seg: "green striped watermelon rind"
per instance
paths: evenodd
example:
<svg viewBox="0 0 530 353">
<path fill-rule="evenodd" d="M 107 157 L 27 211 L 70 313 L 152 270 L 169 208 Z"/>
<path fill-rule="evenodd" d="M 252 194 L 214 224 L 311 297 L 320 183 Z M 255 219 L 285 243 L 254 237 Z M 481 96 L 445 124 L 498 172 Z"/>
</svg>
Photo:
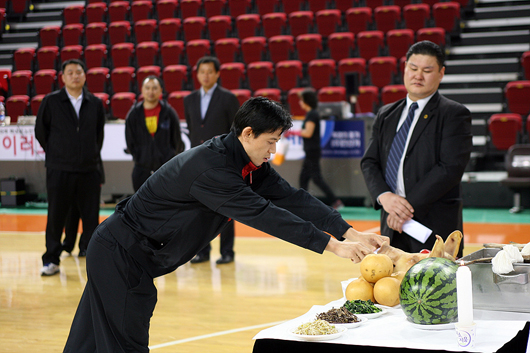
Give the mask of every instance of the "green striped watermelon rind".
<svg viewBox="0 0 530 353">
<path fill-rule="evenodd" d="M 444 258 L 431 257 L 421 260 L 410 268 L 403 278 L 400 289 L 400 304 L 402 309 L 409 320 L 414 323 L 423 325 L 444 324 L 456 321 L 458 312 L 457 307 L 456 276 L 456 272 L 458 265 L 454 262 Z"/>
</svg>

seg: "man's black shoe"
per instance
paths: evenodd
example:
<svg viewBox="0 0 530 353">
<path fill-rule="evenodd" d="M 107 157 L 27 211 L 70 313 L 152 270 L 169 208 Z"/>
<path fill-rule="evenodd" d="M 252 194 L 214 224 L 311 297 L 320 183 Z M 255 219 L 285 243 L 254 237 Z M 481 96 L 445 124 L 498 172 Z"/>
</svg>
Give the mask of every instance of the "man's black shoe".
<svg viewBox="0 0 530 353">
<path fill-rule="evenodd" d="M 78 254 L 78 257 L 86 257 L 86 250 L 80 250 Z"/>
<path fill-rule="evenodd" d="M 228 255 L 222 255 L 216 262 L 216 264 L 226 264 L 230 263 L 234 261 L 234 256 Z"/>
<path fill-rule="evenodd" d="M 190 260 L 190 263 L 194 264 L 206 262 L 210 260 L 209 256 L 200 255 L 196 255 L 195 257 Z"/>
</svg>

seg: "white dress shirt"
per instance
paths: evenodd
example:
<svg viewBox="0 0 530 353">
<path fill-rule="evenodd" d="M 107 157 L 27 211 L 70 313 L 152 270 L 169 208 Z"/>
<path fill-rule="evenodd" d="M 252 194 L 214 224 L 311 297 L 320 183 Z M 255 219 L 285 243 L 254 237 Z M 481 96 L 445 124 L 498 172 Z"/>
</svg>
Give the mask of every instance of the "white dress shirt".
<svg viewBox="0 0 530 353">
<path fill-rule="evenodd" d="M 213 94 L 217 86 L 216 82 L 208 92 L 204 91 L 203 87 L 200 88 L 201 104 L 201 117 L 204 121 L 205 116 Z"/>
<path fill-rule="evenodd" d="M 78 120 L 79 118 L 79 114 L 82 102 L 83 97 L 83 93 L 80 94 L 77 98 L 73 96 L 69 93 L 67 89 L 65 89 L 68 97 L 76 113 Z"/>
</svg>

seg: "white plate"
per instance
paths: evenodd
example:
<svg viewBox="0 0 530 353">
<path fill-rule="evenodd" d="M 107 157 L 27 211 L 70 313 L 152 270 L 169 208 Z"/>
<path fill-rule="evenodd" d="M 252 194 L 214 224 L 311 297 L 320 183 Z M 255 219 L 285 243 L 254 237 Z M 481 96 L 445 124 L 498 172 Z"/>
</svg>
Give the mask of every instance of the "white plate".
<svg viewBox="0 0 530 353">
<path fill-rule="evenodd" d="M 367 319 L 369 318 L 357 316 L 360 321 L 351 323 L 346 323 L 340 324 L 336 323 L 332 323 L 333 326 L 334 324 L 337 328 L 342 327 L 349 329 L 351 329 L 359 326 L 365 322 L 369 320 Z"/>
<path fill-rule="evenodd" d="M 364 314 L 353 314 L 359 317 L 370 319 L 374 319 L 379 317 L 387 312 L 386 308 L 380 307 L 381 311 L 376 313 Z"/>
<path fill-rule="evenodd" d="M 298 326 L 293 328 L 289 331 L 292 335 L 300 339 L 307 341 L 321 341 L 332 340 L 340 337 L 343 333 L 347 331 L 348 329 L 344 327 L 338 327 L 338 325 L 336 325 L 336 329 L 338 330 L 338 333 L 325 335 L 303 335 L 294 333 L 298 327 Z"/>
<path fill-rule="evenodd" d="M 437 324 L 426 325 L 414 323 L 407 319 L 408 322 L 415 328 L 423 330 L 450 330 L 455 328 L 455 323 Z"/>
</svg>

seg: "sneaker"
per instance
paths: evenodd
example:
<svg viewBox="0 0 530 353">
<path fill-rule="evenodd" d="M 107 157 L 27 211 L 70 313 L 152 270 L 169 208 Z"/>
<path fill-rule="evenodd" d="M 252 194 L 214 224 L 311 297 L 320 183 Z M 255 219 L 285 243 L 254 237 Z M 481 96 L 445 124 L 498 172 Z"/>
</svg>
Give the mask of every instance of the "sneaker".
<svg viewBox="0 0 530 353">
<path fill-rule="evenodd" d="M 332 208 L 334 209 L 338 211 L 339 211 L 345 207 L 345 206 L 341 200 L 339 199 L 337 199 L 334 203 L 333 201 Z"/>
<path fill-rule="evenodd" d="M 59 265 L 53 263 L 49 263 L 44 265 L 41 270 L 41 276 L 51 276 L 56 274 L 60 272 L 60 270 Z"/>
</svg>

